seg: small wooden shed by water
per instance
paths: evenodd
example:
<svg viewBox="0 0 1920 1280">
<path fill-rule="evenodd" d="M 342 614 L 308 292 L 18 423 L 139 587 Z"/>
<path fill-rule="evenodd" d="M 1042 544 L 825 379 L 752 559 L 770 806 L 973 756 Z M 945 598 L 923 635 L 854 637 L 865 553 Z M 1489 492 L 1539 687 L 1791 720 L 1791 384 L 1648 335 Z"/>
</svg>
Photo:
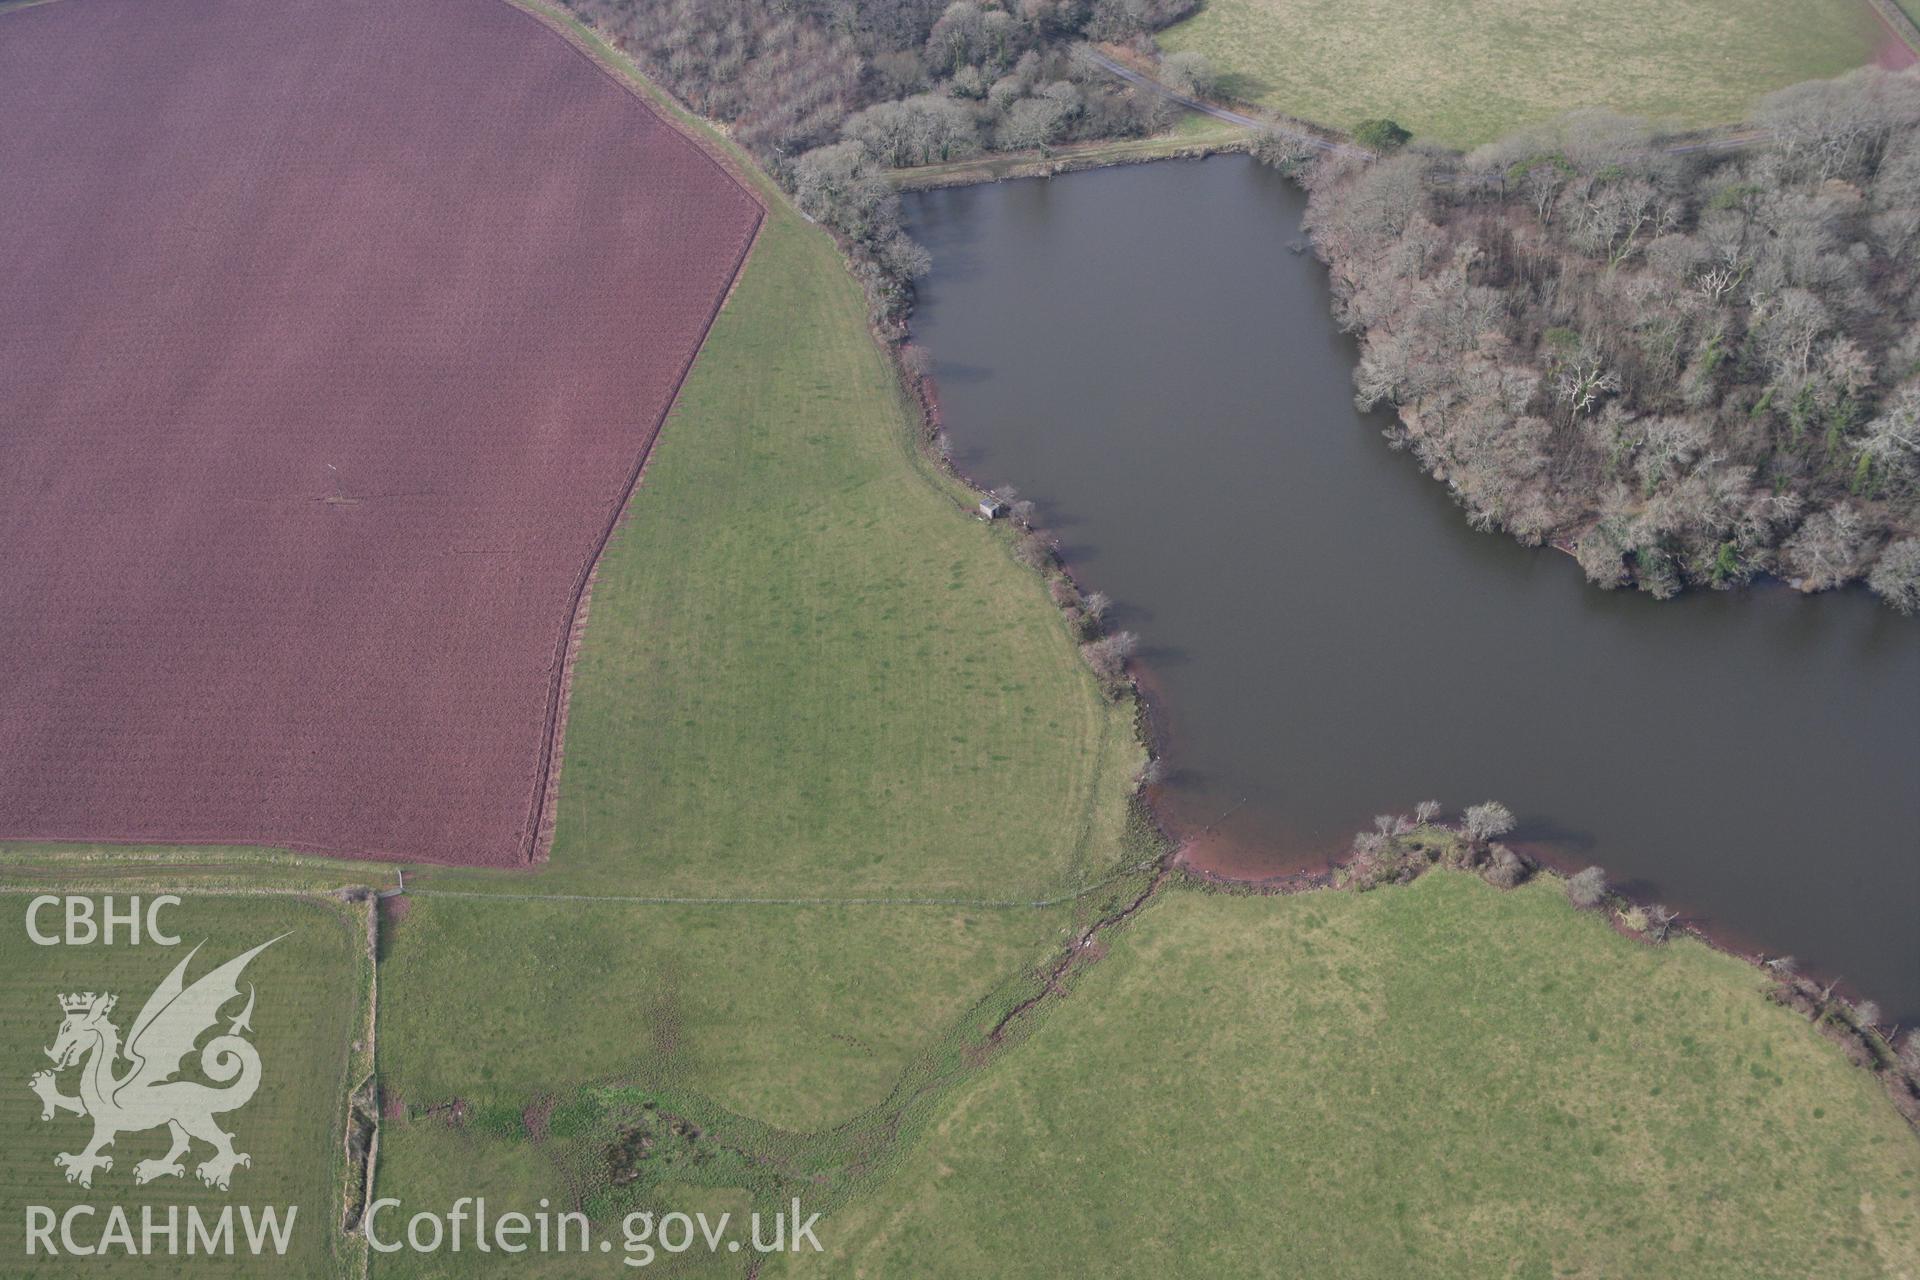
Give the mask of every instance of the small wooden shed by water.
<svg viewBox="0 0 1920 1280">
<path fill-rule="evenodd" d="M 979 500 L 978 509 L 982 517 L 990 521 L 999 519 L 1008 514 L 1009 506 L 994 496 L 989 495 Z"/>
</svg>

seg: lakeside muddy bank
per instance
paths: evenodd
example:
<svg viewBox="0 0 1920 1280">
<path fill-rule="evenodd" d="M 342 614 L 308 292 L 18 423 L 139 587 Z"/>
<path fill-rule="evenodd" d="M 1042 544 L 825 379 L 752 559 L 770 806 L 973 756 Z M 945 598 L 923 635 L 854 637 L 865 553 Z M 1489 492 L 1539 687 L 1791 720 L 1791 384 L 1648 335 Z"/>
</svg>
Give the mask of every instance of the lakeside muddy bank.
<svg viewBox="0 0 1920 1280">
<path fill-rule="evenodd" d="M 1212 869 L 1251 879 L 1327 863 L 1371 816 L 1433 796 L 1455 808 L 1493 795 L 1517 808 L 1524 840 L 1560 866 L 1599 862 L 1635 896 L 1663 901 L 1714 931 L 1849 977 L 1902 1014 L 1920 1009 L 1920 951 L 1905 923 L 1920 902 L 1920 861 L 1912 858 L 1920 801 L 1905 780 L 1906 727 L 1920 708 L 1920 651 L 1909 631 L 1858 593 L 1810 598 L 1764 588 L 1661 603 L 1587 588 L 1572 563 L 1471 532 L 1447 497 L 1378 437 L 1384 422 L 1351 406 L 1352 342 L 1332 329 L 1324 267 L 1294 247 L 1302 196 L 1277 175 L 1234 156 L 907 196 L 913 233 L 935 252 L 914 328 L 934 358 L 945 425 L 965 474 L 1026 490 L 1081 582 L 1116 597 L 1115 624 L 1142 636 L 1138 664 L 1170 770 L 1154 802 L 1177 836 L 1207 829 Z"/>
</svg>

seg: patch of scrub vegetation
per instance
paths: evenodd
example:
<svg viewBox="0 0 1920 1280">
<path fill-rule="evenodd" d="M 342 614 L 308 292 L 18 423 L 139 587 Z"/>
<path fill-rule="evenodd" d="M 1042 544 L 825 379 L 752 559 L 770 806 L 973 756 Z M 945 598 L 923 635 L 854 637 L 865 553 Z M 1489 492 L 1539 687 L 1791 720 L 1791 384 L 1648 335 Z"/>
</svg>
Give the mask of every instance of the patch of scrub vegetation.
<svg viewBox="0 0 1920 1280">
<path fill-rule="evenodd" d="M 374 1253 L 377 1280 L 423 1280 L 427 1277 L 517 1275 L 575 1278 L 618 1268 L 589 1244 L 593 1261 L 582 1259 L 577 1223 L 567 1226 L 566 1247 L 502 1258 L 478 1256 L 470 1235 L 458 1253 L 445 1241 L 433 1251 L 385 1248 L 403 1241 L 408 1217 L 425 1206 L 439 1213 L 465 1195 L 485 1194 L 490 1214 L 548 1212 L 557 1242 L 559 1215 L 587 1211 L 594 1239 L 622 1240 L 620 1219 L 628 1212 L 729 1213 L 742 1222 L 755 1205 L 751 1195 L 739 1187 L 711 1184 L 715 1178 L 753 1181 L 739 1160 L 715 1161 L 667 1149 L 675 1128 L 691 1133 L 694 1126 L 662 1113 L 654 1100 L 605 1092 L 561 1101 L 550 1098 L 524 1110 L 473 1104 L 423 1115 L 406 1122 L 388 1121 L 383 1160 L 403 1204 L 381 1209 L 372 1226 L 381 1248 Z M 687 1169 L 694 1182 L 650 1184 L 628 1193 L 614 1187 L 606 1171 L 620 1154 L 644 1155 L 640 1163 Z M 738 1260 L 706 1258 L 702 1255 L 656 1258 L 647 1275 L 740 1275 Z"/>
<path fill-rule="evenodd" d="M 800 1199 L 808 1212 L 831 1213 L 890 1168 L 904 1134 L 918 1133 L 951 1090 L 989 1061 L 1006 1028 L 1058 992 L 1060 980 L 1091 952 L 1064 943 L 1096 933 L 1100 922 L 1139 900 L 1156 877 L 1142 872 L 1120 876 L 1050 918 L 1060 926 L 1040 965 L 1014 956 L 926 960 L 966 986 L 998 963 L 1000 981 L 945 1008 L 888 999 L 941 986 L 911 972 L 876 967 L 861 976 L 872 988 L 862 993 L 807 991 L 823 970 L 775 945 L 762 968 L 735 966 L 729 986 L 708 1000 L 688 999 L 686 1010 L 645 1010 L 640 1032 L 667 1033 L 691 1047 L 683 1056 L 666 1045 L 632 1048 L 633 1070 L 579 1083 L 580 1075 L 621 1056 L 618 1036 L 598 1037 L 592 1028 L 559 1040 L 586 1055 L 582 1060 L 520 1056 L 545 1072 L 462 1069 L 468 1050 L 460 1046 L 399 1060 L 382 1130 L 381 1194 L 411 1204 L 443 1204 L 481 1185 L 493 1204 L 550 1205 L 587 1215 L 599 1235 L 619 1234 L 631 1213 L 693 1212 L 707 1205 L 771 1217 Z M 848 928 L 815 941 L 822 951 L 846 947 L 855 960 L 898 951 L 895 923 L 867 908 L 847 913 Z M 398 1079 L 462 1074 L 480 1080 L 474 1092 L 428 1104 L 400 1095 Z M 383 1254 L 379 1275 L 440 1275 L 447 1260 Z M 826 912 L 794 913 L 793 922 L 811 929 L 831 923 Z M 769 1086 L 716 1099 L 737 1076 Z M 800 970 L 763 993 L 775 960 Z M 655 948 L 679 972 L 679 937 Z M 856 1015 L 854 1032 L 826 1030 L 849 1009 Z M 550 1258 L 536 1274 L 573 1274 Z M 607 980 L 618 986 L 632 975 L 616 963 Z M 522 1036 L 550 1033 L 520 1022 L 512 1029 Z M 883 1095 L 862 1096 L 866 1082 L 884 1085 Z M 779 1117 L 773 1125 L 731 1106 Z M 936 1015 L 947 1019 L 937 1034 L 924 1029 Z M 508 965 L 507 985 L 520 982 L 519 966 Z M 662 1260 L 698 1268 L 699 1259 Z"/>
<path fill-rule="evenodd" d="M 1111 952 L 995 1067 L 959 1089 L 884 1185 L 825 1223 L 816 1273 L 931 1276 L 1105 1274 L 1489 1275 L 1893 1276 L 1920 1266 L 1920 1146 L 1870 1077 L 1794 1014 L 1763 997 L 1766 979 L 1747 964 L 1686 938 L 1652 948 L 1567 905 L 1562 884 L 1549 878 L 1503 893 L 1455 871 L 1433 870 L 1410 885 L 1279 897 L 1173 891 L 1106 940 Z"/>
<path fill-rule="evenodd" d="M 1222 91 L 1301 118 L 1348 129 L 1368 117 L 1391 117 L 1427 141 L 1464 147 L 1574 108 L 1599 106 L 1691 127 L 1741 120 L 1757 95 L 1802 80 L 1836 75 L 1871 61 L 1883 33 L 1866 0 L 1807 0 L 1786 6 L 1765 0 L 1683 0 L 1675 5 L 1642 0 L 1604 5 L 1549 5 L 1536 0 L 1477 0 L 1445 5 L 1406 5 L 1382 0 L 1208 0 L 1197 15 L 1159 34 L 1163 49 L 1203 53 L 1223 77 Z"/>
<path fill-rule="evenodd" d="M 212 1226 L 227 1206 L 274 1207 L 283 1215 L 297 1205 L 286 1255 L 273 1260 L 272 1273 L 306 1278 L 357 1275 L 361 1250 L 338 1230 L 348 1178 L 345 1154 L 346 1099 L 371 1050 L 364 1032 L 372 969 L 366 946 L 366 903 L 273 894 L 235 896 L 187 895 L 161 919 L 182 938 L 180 946 L 38 946 L 23 929 L 29 894 L 9 893 L 0 902 L 10 927 L 0 933 L 0 1023 L 18 1064 L 15 1096 L 0 1114 L 0 1193 L 11 1207 L 0 1227 L 0 1250 L 10 1259 L 27 1259 L 24 1205 L 46 1206 L 59 1215 L 75 1204 L 99 1206 L 93 1218 L 75 1220 L 80 1243 L 99 1243 L 111 1205 L 126 1209 L 138 1244 L 143 1206 L 153 1206 L 164 1223 L 168 1206 L 179 1206 L 183 1250 L 189 1208 Z M 248 1036 L 263 1062 L 259 1089 L 243 1107 L 215 1118 L 252 1162 L 234 1170 L 229 1192 L 203 1185 L 193 1168 L 213 1151 L 196 1140 L 180 1177 L 164 1176 L 136 1186 L 135 1165 L 165 1156 L 170 1142 L 165 1128 L 122 1132 L 107 1151 L 113 1167 L 94 1171 L 91 1188 L 68 1184 L 52 1160 L 56 1152 L 81 1152 L 92 1132 L 92 1121 L 62 1111 L 43 1122 L 40 1103 L 27 1092 L 26 1076 L 50 1065 L 37 1050 L 53 1043 L 64 1014 L 56 997 L 77 992 L 111 993 L 118 1000 L 108 1017 L 124 1038 L 152 992 L 196 943 L 200 949 L 186 973 L 189 984 L 221 963 L 285 933 L 249 964 L 241 988 L 257 990 Z M 22 1264 L 36 1277 L 107 1274 L 134 1277 L 259 1275 L 263 1264 L 241 1250 L 231 1257 L 168 1258 L 162 1237 L 158 1256 L 129 1256 L 114 1247 L 103 1257 L 34 1256 Z M 55 1077 L 61 1094 L 77 1095 L 85 1060 Z M 181 1078 L 213 1084 L 190 1053 Z M 221 1031 L 242 1009 L 238 999 L 222 1010 Z M 235 1218 L 235 1239 L 245 1241 L 243 1224 Z"/>
<path fill-rule="evenodd" d="M 729 1109 L 795 1132 L 829 1128 L 884 1100 L 933 1032 L 956 1021 L 1006 975 L 1035 967 L 1062 941 L 1072 919 L 1071 908 L 993 910 L 914 906 L 641 905 L 621 902 L 525 902 L 420 898 L 392 930 L 383 967 L 383 1075 L 389 1101 L 431 1106 L 453 1098 L 519 1107 L 579 1082 L 642 1079 L 706 1095 Z"/>
</svg>

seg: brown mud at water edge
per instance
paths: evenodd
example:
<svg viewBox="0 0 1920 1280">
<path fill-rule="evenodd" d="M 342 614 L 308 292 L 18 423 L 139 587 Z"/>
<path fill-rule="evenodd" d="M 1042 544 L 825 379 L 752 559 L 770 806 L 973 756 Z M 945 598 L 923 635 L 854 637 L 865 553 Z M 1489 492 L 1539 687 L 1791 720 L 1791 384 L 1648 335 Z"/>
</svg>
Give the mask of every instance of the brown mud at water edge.
<svg viewBox="0 0 1920 1280">
<path fill-rule="evenodd" d="M 1191 876 L 1214 883 L 1270 887 L 1318 884 L 1348 855 L 1347 849 L 1282 848 L 1263 822 L 1246 820 L 1245 802 L 1183 794 L 1177 783 L 1180 753 L 1169 699 L 1149 656 L 1130 661 L 1127 673 L 1144 708 L 1144 722 L 1153 759 L 1176 770 L 1170 780 L 1148 786 L 1145 799 L 1157 827 L 1174 843 L 1171 864 Z"/>
<path fill-rule="evenodd" d="M 537 856 L 571 635 L 585 588 L 668 409 L 759 228 L 763 208 L 717 159 L 555 32 L 501 0 L 62 0 L 0 17 L 0 424 L 0 839 L 261 845 L 343 856 L 520 866 Z"/>
<path fill-rule="evenodd" d="M 1293 893 L 1334 886 L 1354 852 L 1348 844 L 1310 846 L 1290 844 L 1257 815 L 1238 825 L 1233 820 L 1246 814 L 1238 805 L 1217 813 L 1163 784 L 1149 788 L 1147 801 L 1156 823 L 1175 844 L 1167 865 L 1192 879 L 1225 887 L 1268 893 Z M 1658 903 L 1679 912 L 1679 928 L 1720 951 L 1760 965 L 1783 954 L 1754 933 L 1734 927 L 1710 911 L 1706 904 L 1662 894 L 1656 885 L 1630 879 L 1609 886 L 1623 900 L 1644 907 Z M 1138 693 L 1147 707 L 1154 756 L 1178 766 L 1177 736 L 1168 729 L 1164 692 L 1149 661 L 1136 661 L 1128 668 Z M 1568 878 L 1592 863 L 1551 840 L 1527 839 L 1524 821 L 1519 831 L 1502 841 L 1540 866 Z M 1807 972 L 1823 984 L 1830 981 L 1845 998 L 1857 1000 L 1872 996 L 1838 974 L 1815 968 Z M 1372 813 L 1354 815 L 1353 833 L 1369 829 Z M 1443 815 L 1442 822 L 1457 821 L 1458 813 Z M 1394 812 L 1390 803 L 1373 812 Z"/>
<path fill-rule="evenodd" d="M 1264 893 L 1290 893 L 1333 887 L 1353 854 L 1350 847 L 1305 849 L 1285 847 L 1252 831 L 1222 830 L 1184 824 L 1178 808 L 1166 804 L 1163 788 L 1149 799 L 1156 817 L 1176 842 L 1169 864 L 1189 877 L 1209 884 Z M 1722 952 L 1761 965 L 1782 955 L 1755 933 L 1732 926 L 1703 905 L 1663 894 L 1652 884 L 1630 880 L 1609 885 L 1610 891 L 1623 901 L 1642 907 L 1658 904 L 1678 912 L 1677 928 Z M 1522 831 L 1502 841 L 1535 864 L 1568 878 L 1592 863 L 1551 841 L 1526 839 Z M 1856 1001 L 1873 995 L 1833 972 L 1815 966 L 1804 971 L 1823 985 L 1830 982 L 1844 998 Z M 1368 830 L 1370 819 L 1356 815 L 1354 831 Z M 1638 941 L 1647 940 L 1613 921 L 1617 930 Z M 1443 815 L 1442 822 L 1457 822 L 1458 814 Z"/>
</svg>

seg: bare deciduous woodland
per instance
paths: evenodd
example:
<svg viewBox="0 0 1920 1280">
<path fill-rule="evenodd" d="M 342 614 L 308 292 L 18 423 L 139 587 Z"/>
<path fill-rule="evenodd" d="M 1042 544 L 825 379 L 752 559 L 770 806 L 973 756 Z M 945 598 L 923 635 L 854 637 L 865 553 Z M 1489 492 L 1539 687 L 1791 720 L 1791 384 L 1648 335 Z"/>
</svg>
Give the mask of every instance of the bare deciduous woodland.
<svg viewBox="0 0 1920 1280">
<path fill-rule="evenodd" d="M 644 68 L 702 115 L 721 122 L 790 191 L 806 213 L 842 233 L 868 293 L 876 326 L 890 337 L 902 333 L 912 279 L 926 270 L 926 257 L 900 232 L 898 200 L 883 175 L 886 168 L 963 158 L 987 150 L 1045 148 L 1060 142 L 1147 135 L 1170 125 L 1174 108 L 1158 95 L 1134 95 L 1082 55 L 1080 41 L 1136 38 L 1187 13 L 1196 0 L 1022 0 L 1004 5 L 963 0 L 808 0 L 774 7 L 749 0 L 569 0 L 572 8 L 620 43 Z"/>
<path fill-rule="evenodd" d="M 1358 401 L 1398 410 L 1389 437 L 1450 486 L 1476 526 L 1573 551 L 1592 582 L 1669 596 L 1688 586 L 1729 587 L 1769 573 L 1811 592 L 1861 580 L 1903 614 L 1920 607 L 1920 77 L 1867 71 L 1786 89 L 1763 100 L 1754 118 L 1767 140 L 1743 149 L 1672 150 L 1631 119 L 1585 112 L 1459 156 L 1410 150 L 1371 162 L 1331 157 L 1308 171 L 1310 232 L 1333 273 L 1338 321 L 1362 337 Z"/>
<path fill-rule="evenodd" d="M 1911 73 L 1864 72 L 1771 94 L 1755 114 L 1770 140 L 1744 149 L 1671 150 L 1641 122 L 1589 110 L 1460 156 L 1420 149 L 1300 163 L 1294 148 L 1267 139 L 1255 152 L 1299 170 L 1311 188 L 1310 231 L 1333 271 L 1339 322 L 1363 336 L 1359 400 L 1399 411 L 1391 437 L 1451 486 L 1477 526 L 1572 551 L 1593 582 L 1669 596 L 1690 585 L 1729 587 L 1769 573 L 1810 591 L 1863 580 L 1901 612 L 1920 611 L 1920 314 L 1913 299 L 1920 248 L 1920 80 Z M 721 121 L 794 194 L 800 209 L 842 235 L 882 336 L 900 338 L 927 255 L 905 235 L 887 169 L 1076 140 L 1146 134 L 1170 124 L 1170 104 L 1117 83 L 1084 57 L 1085 40 L 1138 39 L 1188 11 L 1192 0 L 952 0 L 809 0 L 776 9 L 742 0 L 573 0 L 576 7 L 700 113 Z M 1181 84 L 1199 88 L 1212 72 L 1188 59 L 1165 68 Z"/>
</svg>

